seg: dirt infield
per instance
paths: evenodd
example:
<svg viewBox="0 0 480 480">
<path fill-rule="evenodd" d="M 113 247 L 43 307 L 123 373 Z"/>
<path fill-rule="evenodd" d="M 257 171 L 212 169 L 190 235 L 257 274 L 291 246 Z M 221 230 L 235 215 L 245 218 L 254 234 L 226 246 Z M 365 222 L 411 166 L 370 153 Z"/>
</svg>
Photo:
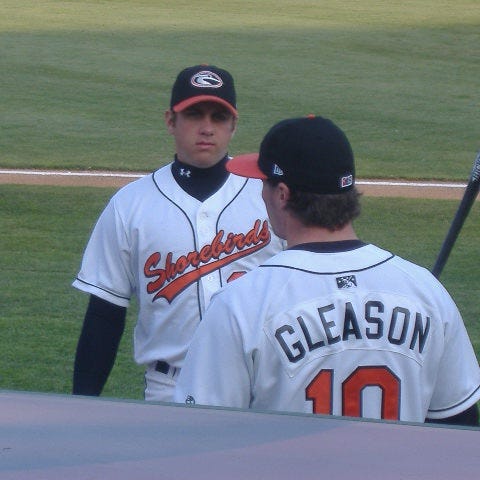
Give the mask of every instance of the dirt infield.
<svg viewBox="0 0 480 480">
<path fill-rule="evenodd" d="M 113 187 L 118 188 L 146 174 L 145 172 L 116 172 L 94 171 L 53 171 L 0 169 L 0 184 L 48 185 L 73 186 Z M 388 197 L 434 198 L 441 199 L 461 199 L 467 184 L 447 182 L 361 179 L 357 179 L 357 187 L 365 196 Z"/>
</svg>

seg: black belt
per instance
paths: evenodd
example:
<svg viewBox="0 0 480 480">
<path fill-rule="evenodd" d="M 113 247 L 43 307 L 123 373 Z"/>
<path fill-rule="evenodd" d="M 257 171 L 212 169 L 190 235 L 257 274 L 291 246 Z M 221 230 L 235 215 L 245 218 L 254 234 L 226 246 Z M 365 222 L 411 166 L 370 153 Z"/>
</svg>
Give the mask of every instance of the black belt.
<svg viewBox="0 0 480 480">
<path fill-rule="evenodd" d="M 163 374 L 172 376 L 172 377 L 176 374 L 177 368 L 172 366 L 168 363 L 164 361 L 157 361 L 155 365 L 155 370 Z"/>
</svg>

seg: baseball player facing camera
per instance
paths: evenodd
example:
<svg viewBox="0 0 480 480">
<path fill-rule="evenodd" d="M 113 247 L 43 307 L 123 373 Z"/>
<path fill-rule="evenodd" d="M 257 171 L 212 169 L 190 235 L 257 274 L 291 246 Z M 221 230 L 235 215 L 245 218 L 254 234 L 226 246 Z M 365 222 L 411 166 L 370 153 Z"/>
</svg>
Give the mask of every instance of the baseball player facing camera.
<svg viewBox="0 0 480 480">
<path fill-rule="evenodd" d="M 215 294 L 192 342 L 178 380 L 175 401 L 220 406 L 419 422 L 426 421 L 478 425 L 477 402 L 480 398 L 480 369 L 461 316 L 448 292 L 429 271 L 376 246 L 362 242 L 356 235 L 352 223 L 360 213 L 359 194 L 355 186 L 354 156 L 344 132 L 328 119 L 311 116 L 285 120 L 272 127 L 262 141 L 259 154 L 240 155 L 227 162 L 227 169 L 237 175 L 264 180 L 262 194 L 274 233 L 287 241 L 288 248 Z"/>
<path fill-rule="evenodd" d="M 164 114 L 168 131 L 174 138 L 176 153 L 173 162 L 122 188 L 113 196 L 97 221 L 85 251 L 80 271 L 72 286 L 91 294 L 76 352 L 73 380 L 73 394 L 100 395 L 112 368 L 125 325 L 126 311 L 134 294 L 137 298 L 139 311 L 134 336 L 134 356 L 137 363 L 145 365 L 145 400 L 172 401 L 176 380 L 192 337 L 214 292 L 284 248 L 283 242 L 271 233 L 264 204 L 261 200 L 261 182 L 231 174 L 225 168 L 228 146 L 235 132 L 238 118 L 234 82 L 229 72 L 212 65 L 198 65 L 181 70 L 172 88 L 170 107 Z"/>
</svg>

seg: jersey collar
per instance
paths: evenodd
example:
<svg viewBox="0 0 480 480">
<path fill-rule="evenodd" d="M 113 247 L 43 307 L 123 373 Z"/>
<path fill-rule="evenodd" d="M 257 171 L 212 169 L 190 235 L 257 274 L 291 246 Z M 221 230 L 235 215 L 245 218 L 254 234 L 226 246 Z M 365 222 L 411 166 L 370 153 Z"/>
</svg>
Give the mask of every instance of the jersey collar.
<svg viewBox="0 0 480 480">
<path fill-rule="evenodd" d="M 354 240 L 349 240 L 329 242 L 315 242 L 299 244 L 289 248 L 286 250 L 299 250 L 308 251 L 314 253 L 331 253 L 347 251 L 354 250 L 362 247 L 366 245 L 366 243 L 360 240 L 356 239 Z"/>
</svg>

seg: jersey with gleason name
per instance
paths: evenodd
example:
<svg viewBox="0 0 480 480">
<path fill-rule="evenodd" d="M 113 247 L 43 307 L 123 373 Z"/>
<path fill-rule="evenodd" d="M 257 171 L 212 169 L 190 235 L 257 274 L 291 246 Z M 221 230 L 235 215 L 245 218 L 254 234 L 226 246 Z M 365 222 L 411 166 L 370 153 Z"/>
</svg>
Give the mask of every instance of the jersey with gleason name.
<svg viewBox="0 0 480 480">
<path fill-rule="evenodd" d="M 440 419 L 459 414 L 480 399 L 480 369 L 465 327 L 456 306 L 448 293 L 430 272 L 373 245 L 360 244 L 361 254 L 355 250 L 331 253 L 291 249 L 280 253 L 258 268 L 216 294 L 194 338 L 177 382 L 175 402 L 234 407 L 423 422 L 425 418 Z"/>
<path fill-rule="evenodd" d="M 175 367 L 181 367 L 187 348 L 213 293 L 224 285 L 240 276 L 282 249 L 282 241 L 270 232 L 265 208 L 261 199 L 261 182 L 230 174 L 222 187 L 202 203 L 185 193 L 173 178 L 170 164 L 150 174 L 125 186 L 114 195 L 100 216 L 91 236 L 84 254 L 81 269 L 73 285 L 77 288 L 122 307 L 128 307 L 133 294 L 137 296 L 139 313 L 134 335 L 134 357 L 138 364 L 149 364 L 162 359 Z"/>
</svg>

